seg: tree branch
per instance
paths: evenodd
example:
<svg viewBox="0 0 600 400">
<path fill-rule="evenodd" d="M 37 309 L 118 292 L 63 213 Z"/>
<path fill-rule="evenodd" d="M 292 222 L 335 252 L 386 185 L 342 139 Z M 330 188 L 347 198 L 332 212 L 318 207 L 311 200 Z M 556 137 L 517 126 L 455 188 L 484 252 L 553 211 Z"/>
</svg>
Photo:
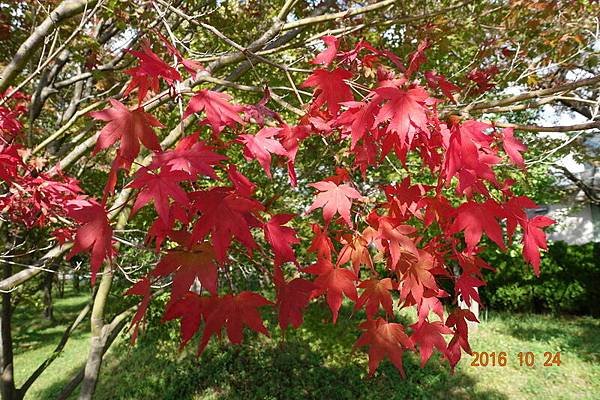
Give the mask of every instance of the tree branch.
<svg viewBox="0 0 600 400">
<path fill-rule="evenodd" d="M 556 164 L 552 165 L 560 170 L 564 175 L 568 179 L 572 182 L 581 190 L 582 190 L 585 195 L 592 203 L 600 205 L 600 195 L 598 195 L 596 190 L 592 187 L 586 184 L 583 180 L 579 178 L 564 166 Z"/>
<path fill-rule="evenodd" d="M 536 90 L 527 92 L 497 100 L 485 102 L 473 103 L 470 104 L 463 109 L 463 112 L 468 112 L 478 110 L 482 110 L 512 104 L 531 99 L 538 98 L 562 92 L 567 92 L 579 88 L 579 87 L 590 86 L 600 82 L 600 74 L 591 78 L 581 80 L 549 88 Z"/>
<path fill-rule="evenodd" d="M 15 288 L 44 271 L 41 267 L 51 259 L 61 256 L 65 252 L 72 247 L 72 244 L 66 244 L 64 245 L 58 245 L 52 248 L 37 262 L 31 267 L 14 274 L 11 276 L 0 281 L 0 292 L 5 292 L 10 291 Z"/>
<path fill-rule="evenodd" d="M 513 128 L 517 130 L 527 131 L 534 132 L 567 132 L 587 130 L 591 129 L 600 128 L 600 121 L 594 121 L 586 123 L 572 125 L 554 126 L 522 125 L 518 124 L 495 122 L 489 122 L 492 124 L 499 127 L 509 128 Z"/>
<path fill-rule="evenodd" d="M 54 9 L 46 19 L 40 24 L 23 44 L 19 48 L 13 58 L 3 70 L 0 76 L 0 93 L 4 92 L 12 82 L 12 81 L 21 71 L 27 62 L 33 55 L 35 51 L 49 34 L 59 25 L 66 20 L 82 12 L 85 8 L 94 6 L 98 0 L 64 0 L 58 7 Z"/>
<path fill-rule="evenodd" d="M 398 0 L 385 0 L 367 6 L 354 8 L 339 12 L 310 17 L 287 23 L 283 25 L 282 30 L 284 31 L 304 26 L 322 22 L 329 21 L 341 18 L 345 18 L 378 10 L 389 6 L 393 6 L 398 3 Z"/>
</svg>

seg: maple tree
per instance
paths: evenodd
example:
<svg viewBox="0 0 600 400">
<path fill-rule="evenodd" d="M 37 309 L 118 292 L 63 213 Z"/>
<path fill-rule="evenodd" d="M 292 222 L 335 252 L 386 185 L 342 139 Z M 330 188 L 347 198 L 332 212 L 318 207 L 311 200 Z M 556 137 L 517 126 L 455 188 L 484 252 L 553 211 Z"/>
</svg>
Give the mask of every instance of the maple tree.
<svg viewBox="0 0 600 400">
<path fill-rule="evenodd" d="M 387 65 L 382 52 L 361 42 L 354 51 L 369 50 L 371 66 L 377 65 L 376 79 L 362 78 L 357 67 L 365 58 L 345 59 L 334 40 L 325 37 L 326 49 L 315 57 L 314 64 L 332 65 L 331 70 L 317 69 L 301 86 L 315 88 L 314 96 L 298 126 L 291 127 L 280 117 L 268 116 L 277 126 L 261 128 L 253 135 L 251 124 L 242 119 L 243 106 L 234 104 L 226 94 L 203 89 L 192 96 L 181 119 L 197 114 L 210 127 L 211 135 L 202 139 L 197 133 L 183 138 L 174 150 L 163 151 L 152 128 L 163 126 L 156 118 L 137 105 L 131 110 L 119 101 L 110 99 L 111 107 L 90 115 L 103 122 L 94 153 L 120 143 L 112 167 L 129 171 L 140 150 L 140 142 L 153 152 L 151 167 L 140 167 L 126 187 L 137 189 L 131 214 L 153 202 L 161 237 L 156 250 L 164 254 L 157 265 L 129 294 L 145 296 L 133 324 L 141 324 L 153 282 L 171 278 L 171 296 L 165 319 L 181 319 L 182 343 L 188 342 L 196 331 L 202 332 L 199 353 L 224 328 L 232 344 L 242 342 L 244 327 L 268 335 L 257 308 L 275 304 L 254 292 L 227 293 L 218 285 L 219 270 L 227 264 L 234 240 L 251 255 L 259 246 L 255 235 L 263 229 L 267 245 L 272 250 L 278 311 L 282 328 L 301 325 L 303 310 L 310 299 L 325 296 L 335 324 L 344 297 L 355 303 L 355 310 L 365 309 L 367 321 L 360 325 L 365 331 L 356 346 L 369 346 L 369 369 L 372 374 L 383 357 L 389 357 L 402 374 L 402 352 L 417 347 L 424 365 L 436 348 L 455 367 L 461 352 L 449 346 L 444 335 L 459 335 L 462 348 L 469 352 L 466 324 L 454 321 L 469 310 L 458 310 L 447 319 L 432 320 L 428 314 L 433 302 L 447 296 L 437 280 L 454 282 L 454 300 L 480 301 L 476 288 L 483 286 L 477 261 L 457 274 L 451 266 L 462 256 L 477 259 L 483 234 L 502 248 L 506 247 L 501 221 L 515 217 L 523 230 L 524 258 L 539 272 L 539 249 L 547 247 L 542 229 L 553 222 L 545 217 L 527 218 L 523 210 L 533 202 L 514 200 L 509 183 L 498 181 L 494 169 L 504 157 L 522 169 L 524 145 L 515 137 L 512 128 L 503 129 L 474 121 L 441 120 L 435 106 L 444 100 L 434 98 L 416 77 L 428 44 L 424 43 L 410 56 L 406 71 Z M 314 135 L 334 136 L 337 130 L 341 140 L 349 141 L 350 167 L 340 164 L 335 176 L 307 185 L 319 191 L 304 216 L 272 213 L 254 197 L 255 185 L 236 171 L 224 151 L 242 143 L 246 160 L 257 160 L 270 179 L 273 156 L 292 162 L 303 141 Z M 426 186 L 406 180 L 400 185 L 382 185 L 383 198 L 361 195 L 349 169 L 355 168 L 360 146 L 371 146 L 372 155 L 360 169 L 367 179 L 367 169 L 377 167 L 382 157 L 392 150 L 404 161 L 410 152 L 427 152 L 421 164 L 439 178 L 436 186 Z M 112 233 L 105 207 L 75 190 L 73 200 L 67 200 L 65 216 L 82 225 L 75 233 L 72 254 L 90 252 L 92 282 L 102 263 L 113 258 Z M 159 81 L 171 86 L 182 77 L 156 55 L 146 43 L 143 52 L 132 51 L 140 65 L 126 72 L 133 76 L 124 96 L 137 89 L 139 105 L 151 90 L 157 93 Z M 304 268 L 293 248 L 301 242 L 291 224 L 297 218 L 321 219 L 311 213 L 322 207 L 322 225 L 317 222 L 313 247 L 321 247 L 313 264 Z M 407 328 L 394 321 L 394 307 L 414 307 L 420 318 L 418 323 Z M 443 76 L 426 71 L 425 79 L 448 92 L 455 89 Z M 359 81 L 373 85 L 359 102 L 349 87 Z M 4 168 L 7 178 L 16 180 L 21 170 Z M 288 144 L 292 129 L 302 129 L 296 143 Z M 115 179 L 104 189 L 104 203 L 114 190 Z M 432 224 L 438 226 L 439 235 L 426 235 L 422 229 L 432 229 Z M 230 131 L 237 140 L 219 140 Z M 200 181 L 208 188 L 196 190 L 192 187 Z M 433 212 L 437 218 L 426 222 L 425 216 Z M 457 206 L 450 205 L 450 197 L 461 201 Z M 318 132 L 323 125 L 329 126 L 327 134 Z M 293 262 L 295 273 L 283 266 Z M 190 291 L 197 280 L 201 290 Z M 513 236 L 516 224 L 508 221 Z M 435 202 L 444 202 L 447 207 L 439 208 Z M 342 266 L 351 261 L 352 270 Z M 180 247 L 168 247 L 171 241 Z"/>
<path fill-rule="evenodd" d="M 225 335 L 233 345 L 241 343 L 249 330 L 268 336 L 271 326 L 262 319 L 269 312 L 282 330 L 301 327 L 308 304 L 322 298 L 330 308 L 333 324 L 342 316 L 342 303 L 352 303 L 358 338 L 355 348 L 367 347 L 369 374 L 374 374 L 383 359 L 389 359 L 403 377 L 403 352 L 414 351 L 420 355 L 422 367 L 436 351 L 454 369 L 464 353 L 470 353 L 468 325 L 478 320 L 465 306 L 481 302 L 478 289 L 486 285 L 482 270 L 493 269 L 480 255 L 489 244 L 504 250 L 515 240 L 521 242 L 523 258 L 539 275 L 541 251 L 547 247 L 544 229 L 554 223 L 551 219 L 526 213 L 537 204 L 513 188 L 517 183 L 503 174 L 508 168 L 526 172 L 527 147 L 519 138 L 519 128 L 448 112 L 461 100 L 492 90 L 498 67 L 477 67 L 465 73 L 466 82 L 425 67 L 433 39 L 423 38 L 406 58 L 366 41 L 321 34 L 322 50 L 309 61 L 310 70 L 297 69 L 303 81 L 291 90 L 299 99 L 298 107 L 288 104 L 274 87 L 252 87 L 214 78 L 212 72 L 234 56 L 196 61 L 182 42 L 150 30 L 148 39 L 126 51 L 134 64 L 123 72 L 129 79 L 118 94 L 103 99 L 104 109 L 84 113 L 91 130 L 98 132 L 81 151 L 104 168 L 103 190 L 94 198 L 62 168 L 73 162 L 69 157 L 48 169 L 21 137 L 29 97 L 17 88 L 4 87 L 0 107 L 0 175 L 5 189 L 0 197 L 0 210 L 12 224 L 50 230 L 69 258 L 89 254 L 92 285 L 97 285 L 96 276 L 102 271 L 100 287 L 109 289 L 122 243 L 116 235 L 131 220 L 146 218 L 141 226 L 145 236 L 143 251 L 155 253 L 156 264 L 139 272 L 125 293 L 140 302 L 131 321 L 135 339 L 156 293 L 169 291 L 162 320 L 179 320 L 182 347 L 198 335 L 200 355 L 213 338 Z M 260 294 L 256 288 L 233 288 L 230 277 L 242 263 L 254 263 L 271 287 Z M 225 91 L 227 86 L 263 95 L 256 104 L 242 104 Z M 254 47 L 242 48 L 229 38 L 226 42 L 241 52 L 235 56 L 265 61 Z M 398 171 L 398 182 L 372 179 L 389 163 Z M 400 309 L 412 309 L 416 323 L 404 326 L 397 316 Z M 302 197 L 301 206 L 287 202 L 283 185 Z M 296 161 L 309 152 L 316 163 L 309 167 Z M 194 89 L 202 82 L 223 86 Z M 282 70 L 292 82 L 289 68 Z"/>
</svg>

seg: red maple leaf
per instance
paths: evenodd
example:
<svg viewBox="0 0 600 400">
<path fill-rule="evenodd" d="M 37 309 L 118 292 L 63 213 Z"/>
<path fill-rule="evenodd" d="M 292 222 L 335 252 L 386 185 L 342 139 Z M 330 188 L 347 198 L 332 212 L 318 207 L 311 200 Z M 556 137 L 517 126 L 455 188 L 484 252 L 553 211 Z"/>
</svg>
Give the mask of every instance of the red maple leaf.
<svg viewBox="0 0 600 400">
<path fill-rule="evenodd" d="M 375 120 L 375 124 L 390 120 L 387 131 L 398 135 L 400 142 L 410 144 L 415 134 L 417 129 L 427 131 L 427 119 L 426 110 L 423 104 L 429 97 L 428 93 L 422 88 L 418 86 L 406 91 L 393 85 L 376 88 L 375 91 L 383 101 L 388 100 L 380 109 Z"/>
<path fill-rule="evenodd" d="M 461 89 L 460 88 L 447 80 L 445 76 L 432 71 L 428 71 L 424 74 L 429 87 L 433 89 L 439 88 L 446 97 L 452 101 L 456 103 L 456 101 L 452 93 L 457 92 Z"/>
<path fill-rule="evenodd" d="M 250 226 L 258 226 L 259 224 L 253 214 L 263 210 L 263 206 L 254 200 L 240 196 L 229 188 L 217 187 L 210 190 L 193 192 L 190 196 L 193 201 L 193 208 L 202 214 L 194 224 L 191 241 L 196 242 L 204 238 L 210 232 L 217 260 L 224 261 L 233 236 L 244 245 L 249 253 L 257 246 L 250 232 Z"/>
<path fill-rule="evenodd" d="M 199 329 L 201 321 L 206 319 L 208 313 L 212 311 L 211 304 L 214 300 L 214 297 L 201 296 L 193 292 L 187 292 L 182 297 L 168 305 L 163 316 L 163 321 L 167 321 L 180 318 L 180 333 L 181 339 L 180 350 L 184 347 Z"/>
<path fill-rule="evenodd" d="M 19 167 L 24 165 L 21 157 L 18 153 L 19 145 L 8 145 L 0 144 L 0 179 L 7 182 L 11 182 L 17 175 L 18 166 Z"/>
<path fill-rule="evenodd" d="M 320 38 L 324 43 L 328 47 L 316 56 L 311 62 L 313 64 L 321 64 L 327 66 L 335 59 L 339 46 L 339 40 L 335 36 L 327 35 Z"/>
<path fill-rule="evenodd" d="M 292 186 L 297 186 L 297 179 L 295 169 L 295 159 L 301 142 L 309 136 L 311 132 L 311 127 L 308 125 L 288 126 L 287 124 L 283 124 L 279 130 L 278 137 L 279 141 L 286 151 L 288 173 Z"/>
<path fill-rule="evenodd" d="M 272 138 L 279 133 L 279 128 L 264 127 L 255 134 L 256 135 L 248 134 L 240 135 L 240 141 L 245 144 L 244 154 L 247 160 L 255 159 L 258 161 L 265 171 L 266 175 L 270 178 L 272 177 L 270 169 L 271 159 L 271 154 L 275 154 L 283 156 L 287 156 L 287 151 L 278 140 Z"/>
<path fill-rule="evenodd" d="M 168 52 L 176 58 L 177 63 L 183 65 L 184 69 L 193 76 L 199 71 L 205 68 L 199 63 L 195 61 L 184 58 L 180 51 L 159 32 L 155 32 L 159 37 L 166 47 Z"/>
<path fill-rule="evenodd" d="M 411 185 L 410 177 L 407 177 L 400 182 L 394 185 L 387 185 L 383 187 L 388 201 L 390 213 L 389 214 L 399 218 L 407 217 L 407 211 L 416 216 L 420 218 L 420 207 L 418 207 L 418 203 L 425 195 L 430 187 L 420 184 Z"/>
<path fill-rule="evenodd" d="M 475 315 L 469 309 L 455 309 L 448 317 L 446 321 L 446 326 L 455 327 L 455 332 L 453 337 L 448 344 L 445 356 L 448 360 L 453 370 L 456 365 L 462 356 L 462 349 L 464 349 L 467 354 L 473 354 L 468 341 L 468 321 L 475 322 L 479 322 Z"/>
<path fill-rule="evenodd" d="M 200 90 L 191 99 L 183 115 L 183 119 L 194 113 L 204 111 L 206 115 L 206 120 L 215 132 L 220 132 L 226 127 L 233 127 L 236 123 L 243 124 L 243 121 L 239 114 L 243 111 L 243 107 L 230 103 L 231 98 L 228 94 L 207 90 Z"/>
<path fill-rule="evenodd" d="M 462 252 L 454 255 L 463 271 L 463 273 L 468 273 L 472 274 L 476 276 L 480 276 L 482 269 L 487 269 L 491 271 L 495 271 L 495 269 L 488 264 L 483 260 L 471 252 Z"/>
<path fill-rule="evenodd" d="M 391 266 L 394 270 L 403 255 L 411 259 L 417 258 L 418 252 L 414 240 L 408 236 L 416 231 L 414 227 L 407 225 L 401 224 L 399 220 L 393 219 L 386 217 L 378 218 L 378 239 L 383 240 L 382 245 L 389 250 Z"/>
<path fill-rule="evenodd" d="M 495 83 L 490 82 L 500 71 L 498 67 L 494 65 L 486 68 L 474 68 L 467 74 L 467 78 L 472 81 L 476 83 L 477 87 L 476 94 L 480 94 L 485 92 L 495 87 Z"/>
<path fill-rule="evenodd" d="M 482 181 L 485 180 L 497 186 L 497 179 L 492 167 L 500 162 L 501 158 L 497 154 L 497 150 L 491 147 L 494 137 L 484 132 L 492 126 L 486 123 L 470 120 L 458 125 L 452 125 L 444 145 L 447 149 L 444 164 L 446 184 L 449 185 L 452 177 L 456 175 L 460 181 L 456 192 L 469 194 L 474 190 L 489 197 L 489 193 Z"/>
<path fill-rule="evenodd" d="M 334 268 L 333 264 L 328 259 L 322 259 L 303 270 L 308 273 L 318 275 L 314 282 L 319 289 L 317 295 L 326 294 L 327 302 L 332 312 L 334 324 L 337 319 L 339 310 L 341 306 L 343 294 L 353 301 L 357 301 L 357 294 L 355 285 L 356 277 L 352 271 L 342 268 Z"/>
<path fill-rule="evenodd" d="M 243 340 L 243 328 L 246 326 L 256 332 L 269 336 L 269 333 L 262 321 L 258 308 L 274 304 L 255 292 L 244 291 L 237 295 L 228 294 L 215 300 L 212 304 L 213 308 L 206 320 L 203 335 L 199 345 L 198 353 L 202 354 L 212 335 L 219 335 L 223 327 L 225 327 L 230 342 L 234 344 L 240 344 Z"/>
<path fill-rule="evenodd" d="M 280 214 L 276 215 L 273 215 L 269 221 L 263 225 L 266 240 L 268 241 L 275 255 L 275 265 L 278 266 L 286 262 L 296 262 L 296 257 L 292 245 L 300 243 L 300 241 L 297 237 L 294 229 L 284 225 L 294 218 L 295 214 Z"/>
<path fill-rule="evenodd" d="M 501 207 L 492 199 L 488 199 L 484 203 L 480 203 L 473 201 L 466 202 L 459 207 L 457 211 L 457 216 L 454 223 L 451 228 L 451 232 L 455 232 L 464 231 L 465 239 L 468 251 L 474 249 L 480 241 L 483 233 L 485 232 L 489 238 L 497 244 L 500 248 L 505 249 L 502 231 L 498 219 L 505 217 L 505 213 Z"/>
<path fill-rule="evenodd" d="M 152 201 L 159 217 L 162 219 L 165 224 L 169 224 L 169 198 L 180 204 L 188 204 L 188 198 L 186 192 L 179 186 L 179 182 L 191 179 L 188 174 L 182 171 L 174 171 L 166 169 L 162 169 L 157 173 L 150 170 L 144 167 L 137 171 L 134 179 L 127 187 L 141 189 L 137 196 L 134 204 L 132 208 L 132 214 L 134 214 L 143 206 Z"/>
<path fill-rule="evenodd" d="M 175 233 L 172 228 L 176 221 L 180 221 L 185 227 L 189 223 L 190 219 L 186 205 L 176 203 L 172 203 L 169 209 L 169 220 L 166 224 L 161 218 L 156 218 L 149 228 L 145 239 L 145 243 L 151 243 L 154 239 L 156 251 L 158 253 L 163 242 L 168 236 L 172 237 Z"/>
<path fill-rule="evenodd" d="M 364 290 L 358 299 L 355 305 L 355 310 L 360 310 L 364 305 L 366 313 L 368 319 L 372 319 L 377 314 L 380 304 L 388 316 L 393 316 L 392 298 L 390 292 L 394 287 L 392 280 L 389 278 L 380 279 L 375 278 L 363 281 L 357 287 L 364 289 Z"/>
<path fill-rule="evenodd" d="M 266 118 L 271 118 L 275 120 L 281 124 L 285 124 L 283 120 L 279 114 L 266 106 L 271 97 L 271 93 L 269 89 L 265 87 L 263 96 L 258 103 L 251 105 L 244 105 L 244 121 L 254 122 L 262 127 L 266 124 L 265 123 Z"/>
<path fill-rule="evenodd" d="M 316 253 L 318 259 L 327 259 L 331 261 L 332 257 L 332 252 L 334 249 L 333 244 L 329 235 L 327 228 L 322 228 L 317 224 L 312 224 L 312 229 L 314 236 L 310 246 L 307 251 L 311 252 Z"/>
<path fill-rule="evenodd" d="M 471 305 L 471 301 L 474 300 L 481 305 L 481 301 L 478 293 L 477 288 L 485 285 L 486 284 L 482 281 L 469 274 L 463 273 L 457 280 L 455 284 L 455 288 L 456 292 L 460 295 L 464 302 L 470 307 Z"/>
<path fill-rule="evenodd" d="M 319 288 L 314 283 L 301 278 L 296 278 L 288 282 L 280 282 L 277 286 L 277 300 L 279 323 L 281 329 L 285 329 L 290 325 L 297 329 L 303 322 L 303 313 L 311 298 L 312 292 Z"/>
<path fill-rule="evenodd" d="M 540 248 L 547 249 L 546 235 L 542 229 L 555 223 L 555 221 L 547 217 L 538 215 L 531 219 L 528 219 L 523 222 L 523 258 L 532 265 L 535 274 L 539 277 L 540 271 Z"/>
<path fill-rule="evenodd" d="M 160 168 L 167 168 L 173 171 L 185 171 L 194 179 L 200 174 L 216 179 L 218 178 L 213 168 L 228 157 L 215 153 L 213 148 L 198 140 L 198 133 L 181 139 L 176 148 L 173 150 L 160 153 L 154 155 L 153 162 L 150 166 L 151 169 Z"/>
<path fill-rule="evenodd" d="M 433 270 L 435 266 L 434 259 L 431 254 L 424 250 L 418 249 L 418 258 L 415 260 L 411 258 L 407 258 L 399 262 L 398 266 L 398 271 L 402 274 L 399 279 L 401 286 L 401 297 L 405 299 L 410 295 L 415 303 L 420 303 L 426 290 L 431 290 L 437 293 L 438 287 L 433 274 Z"/>
<path fill-rule="evenodd" d="M 373 375 L 382 360 L 387 357 L 398 370 L 402 377 L 406 376 L 403 369 L 403 350 L 415 348 L 413 342 L 406 334 L 402 325 L 397 323 L 390 323 L 379 317 L 377 320 L 367 320 L 359 326 L 365 331 L 354 344 L 355 347 L 369 346 L 369 374 Z"/>
<path fill-rule="evenodd" d="M 339 116 L 335 121 L 335 126 L 344 126 L 344 132 L 350 132 L 351 138 L 351 149 L 354 149 L 357 143 L 372 129 L 375 120 L 375 116 L 379 110 L 378 105 L 378 98 L 376 95 L 371 101 L 365 102 L 345 102 L 341 104 L 349 108 L 339 115 Z"/>
<path fill-rule="evenodd" d="M 134 327 L 131 339 L 132 343 L 136 341 L 138 334 L 140 325 L 142 322 L 151 300 L 151 281 L 147 278 L 143 278 L 135 283 L 134 285 L 125 292 L 125 295 L 131 295 L 142 296 L 142 299 L 139 304 L 135 314 L 131 321 L 130 328 Z"/>
<path fill-rule="evenodd" d="M 537 204 L 526 196 L 512 196 L 503 204 L 503 208 L 506 212 L 507 221 L 506 223 L 508 240 L 511 240 L 518 225 L 525 226 L 527 219 L 526 209 L 534 209 L 538 207 Z"/>
<path fill-rule="evenodd" d="M 245 197 L 251 197 L 254 192 L 257 186 L 252 182 L 244 175 L 240 172 L 239 172 L 234 164 L 230 164 L 227 171 L 228 177 L 232 184 L 234 185 L 236 192 Z"/>
<path fill-rule="evenodd" d="M 93 199 L 76 199 L 67 201 L 65 205 L 66 212 L 68 216 L 76 221 L 80 225 L 77 229 L 73 246 L 67 258 L 84 251 L 89 251 L 91 254 L 90 268 L 91 272 L 91 282 L 94 286 L 96 275 L 105 259 L 109 259 L 113 256 L 112 239 L 112 231 L 105 208 Z"/>
<path fill-rule="evenodd" d="M 443 334 L 452 334 L 453 331 L 439 321 L 430 322 L 425 321 L 421 324 L 415 324 L 411 325 L 413 332 L 411 338 L 414 343 L 419 346 L 419 350 L 421 358 L 421 367 L 423 367 L 432 355 L 434 347 L 438 349 L 441 353 L 445 354 L 447 347 Z"/>
<path fill-rule="evenodd" d="M 351 151 L 354 155 L 354 166 L 360 170 L 362 175 L 365 180 L 368 166 L 374 166 L 378 164 L 378 148 L 375 142 L 374 137 L 370 134 L 366 134 L 366 138 L 363 142 L 356 145 Z"/>
<path fill-rule="evenodd" d="M 361 236 L 360 232 L 353 235 L 343 235 L 340 241 L 343 245 L 342 249 L 340 250 L 336 266 L 339 266 L 351 261 L 352 266 L 355 274 L 359 275 L 360 266 L 364 265 L 372 269 L 374 268 L 372 259 L 368 248 L 369 242 L 369 237 L 374 235 L 373 228 L 367 227 Z"/>
<path fill-rule="evenodd" d="M 315 70 L 301 85 L 301 87 L 316 87 L 315 98 L 312 104 L 312 109 L 318 109 L 325 103 L 330 114 L 335 115 L 338 113 L 341 103 L 354 100 L 351 90 L 345 80 L 352 78 L 353 74 L 349 71 L 342 68 L 338 68 L 332 71 L 320 69 Z"/>
<path fill-rule="evenodd" d="M 139 153 L 140 147 L 140 141 L 147 148 L 154 151 L 161 151 L 160 143 L 152 127 L 164 127 L 153 115 L 147 113 L 141 108 L 130 110 L 118 100 L 110 99 L 110 103 L 112 107 L 100 111 L 89 113 L 93 118 L 108 122 L 100 132 L 94 151 L 94 154 L 109 147 L 118 140 L 120 140 L 120 145 L 118 155 L 121 159 L 125 161 L 123 167 L 128 169 Z"/>
<path fill-rule="evenodd" d="M 175 81 L 181 81 L 181 77 L 177 70 L 167 64 L 151 50 L 149 42 L 145 42 L 142 46 L 142 51 L 128 50 L 132 54 L 139 60 L 139 66 L 129 69 L 123 72 L 132 76 L 132 78 L 124 93 L 124 97 L 128 95 L 136 88 L 138 88 L 138 102 L 141 103 L 146 96 L 149 89 L 156 93 L 159 91 L 159 78 L 162 77 L 170 85 Z"/>
<path fill-rule="evenodd" d="M 420 67 L 426 60 L 425 51 L 430 45 L 429 41 L 426 39 L 421 41 L 418 46 L 416 50 L 409 56 L 409 60 L 408 67 L 405 73 L 405 77 L 410 78 L 413 73 L 417 71 Z"/>
<path fill-rule="evenodd" d="M 20 120 L 21 116 L 27 112 L 28 97 L 21 92 L 17 92 L 13 94 L 12 100 L 17 100 L 15 104 L 11 104 L 7 107 L 0 105 L 0 138 L 3 143 L 9 143 L 11 142 L 22 133 L 23 125 Z M 6 96 L 9 92 L 13 92 L 11 88 L 8 88 L 4 93 L 0 93 L 0 98 L 8 100 Z"/>
<path fill-rule="evenodd" d="M 468 345 L 468 325 L 467 321 L 475 322 L 479 322 L 477 318 L 473 312 L 467 309 L 462 309 L 458 308 L 451 313 L 446 320 L 446 326 L 451 327 L 455 327 L 456 333 L 460 335 L 465 341 Z M 467 350 L 470 354 L 470 349 L 464 349 Z"/>
<path fill-rule="evenodd" d="M 215 296 L 217 292 L 217 279 L 218 277 L 217 268 L 214 262 L 214 255 L 213 250 L 208 243 L 194 245 L 191 249 L 183 248 L 178 248 L 170 250 L 163 256 L 151 274 L 157 277 L 165 277 L 174 273 L 171 291 L 171 301 L 174 301 L 182 297 L 185 293 L 189 291 L 196 278 L 200 281 L 202 287 Z"/>
<path fill-rule="evenodd" d="M 439 298 L 449 296 L 446 292 L 442 290 L 438 290 L 432 297 L 422 297 L 421 301 L 418 305 L 418 324 L 420 324 L 428 318 L 430 312 L 432 312 L 439 316 L 440 319 L 443 319 L 444 315 L 444 306 Z"/>
<path fill-rule="evenodd" d="M 339 213 L 342 218 L 350 228 L 353 225 L 350 216 L 350 210 L 352 203 L 352 199 L 361 200 L 362 196 L 359 192 L 348 184 L 339 184 L 329 181 L 322 181 L 308 185 L 320 191 L 316 196 L 316 198 L 307 211 L 308 214 L 317 208 L 323 208 L 323 216 L 326 222 L 329 222 L 336 213 Z"/>
<path fill-rule="evenodd" d="M 39 173 L 35 169 L 29 172 L 26 165 L 21 165 L 26 175 L 19 174 L 22 168 L 18 169 L 17 174 L 12 181 L 8 181 L 8 190 L 0 196 L 0 208 L 3 218 L 7 218 L 16 223 L 24 224 L 28 228 L 35 226 L 42 227 L 53 221 L 56 217 L 64 215 L 65 201 L 80 199 L 81 190 L 78 185 L 77 181 L 60 174 L 52 176 L 45 173 Z"/>
<path fill-rule="evenodd" d="M 521 141 L 514 137 L 514 132 L 513 128 L 506 128 L 502 130 L 503 146 L 504 150 L 514 164 L 524 169 L 525 165 L 522 154 L 524 152 L 528 149 Z"/>
</svg>

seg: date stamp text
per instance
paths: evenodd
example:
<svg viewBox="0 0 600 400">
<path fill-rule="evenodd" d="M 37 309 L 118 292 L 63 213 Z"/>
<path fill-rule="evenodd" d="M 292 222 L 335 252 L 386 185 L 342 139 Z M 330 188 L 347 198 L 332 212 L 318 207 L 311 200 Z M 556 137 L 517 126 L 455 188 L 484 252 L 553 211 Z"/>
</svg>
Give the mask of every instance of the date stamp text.
<svg viewBox="0 0 600 400">
<path fill-rule="evenodd" d="M 509 354 L 503 351 L 497 352 L 490 352 L 484 351 L 482 352 L 473 352 L 473 358 L 471 362 L 471 366 L 476 367 L 505 367 L 510 363 L 519 367 L 528 367 L 533 368 L 538 363 L 544 367 L 559 367 L 561 364 L 561 356 L 560 352 L 544 352 L 540 360 L 539 356 L 530 351 L 523 352 L 519 352 L 516 354 Z"/>
</svg>

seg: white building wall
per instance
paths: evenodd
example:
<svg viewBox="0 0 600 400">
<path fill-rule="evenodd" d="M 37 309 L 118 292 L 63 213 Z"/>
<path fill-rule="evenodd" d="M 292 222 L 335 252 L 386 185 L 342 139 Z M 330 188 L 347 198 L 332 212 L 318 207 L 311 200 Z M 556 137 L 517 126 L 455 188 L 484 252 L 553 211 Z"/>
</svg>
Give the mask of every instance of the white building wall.
<svg viewBox="0 0 600 400">
<path fill-rule="evenodd" d="M 594 229 L 594 216 L 592 210 L 592 205 L 587 202 L 579 206 L 567 206 L 562 204 L 552 205 L 548 206 L 548 212 L 546 215 L 556 221 L 548 235 L 548 238 L 553 241 L 564 241 L 569 244 L 576 245 L 580 245 L 596 241 L 600 241 L 600 229 Z"/>
</svg>

